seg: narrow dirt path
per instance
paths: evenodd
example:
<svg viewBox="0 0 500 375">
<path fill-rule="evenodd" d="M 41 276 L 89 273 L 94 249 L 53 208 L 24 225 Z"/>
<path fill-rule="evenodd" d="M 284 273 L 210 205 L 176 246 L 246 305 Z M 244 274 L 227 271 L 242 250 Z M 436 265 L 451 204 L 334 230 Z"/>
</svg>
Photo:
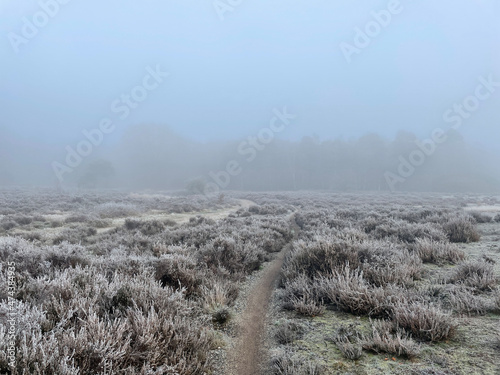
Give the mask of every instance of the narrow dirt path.
<svg viewBox="0 0 500 375">
<path fill-rule="evenodd" d="M 234 350 L 228 356 L 228 375 L 257 375 L 261 374 L 261 360 L 266 357 L 262 351 L 268 308 L 272 293 L 276 285 L 285 257 L 291 246 L 289 242 L 277 255 L 275 259 L 267 266 L 247 298 L 247 303 L 245 311 L 241 315 L 238 338 Z M 291 224 L 295 239 L 299 229 L 295 222 L 295 213 L 289 217 Z"/>
</svg>

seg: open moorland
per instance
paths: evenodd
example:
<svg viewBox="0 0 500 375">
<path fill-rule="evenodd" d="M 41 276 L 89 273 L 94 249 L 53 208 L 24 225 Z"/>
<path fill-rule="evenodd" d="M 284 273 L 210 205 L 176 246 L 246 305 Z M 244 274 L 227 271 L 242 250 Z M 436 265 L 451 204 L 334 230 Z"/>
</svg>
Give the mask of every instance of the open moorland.
<svg viewBox="0 0 500 375">
<path fill-rule="evenodd" d="M 291 192 L 287 193 L 228 193 L 224 195 L 206 196 L 166 192 L 85 191 L 59 192 L 47 189 L 1 189 L 0 200 L 0 374 L 219 374 L 223 375 L 280 374 L 423 374 L 500 374 L 500 200 L 496 197 L 468 195 Z"/>
</svg>

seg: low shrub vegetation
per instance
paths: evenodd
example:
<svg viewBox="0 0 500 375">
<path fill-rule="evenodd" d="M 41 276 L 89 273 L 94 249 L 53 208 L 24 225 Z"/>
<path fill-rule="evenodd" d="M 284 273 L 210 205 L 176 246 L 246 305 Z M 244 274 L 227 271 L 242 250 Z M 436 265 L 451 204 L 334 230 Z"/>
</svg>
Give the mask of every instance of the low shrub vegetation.
<svg viewBox="0 0 500 375">
<path fill-rule="evenodd" d="M 463 285 L 480 290 L 492 290 L 496 287 L 498 280 L 495 275 L 493 265 L 484 261 L 468 261 L 470 262 L 465 262 L 458 265 L 448 279 L 448 282 Z"/>
<path fill-rule="evenodd" d="M 453 339 L 460 321 L 489 318 L 500 311 L 497 256 L 489 248 L 477 254 L 478 245 L 466 245 L 480 240 L 478 226 L 488 241 L 500 220 L 479 212 L 466 213 L 471 199 L 457 196 L 398 194 L 279 193 L 239 194 L 255 204 L 237 209 L 234 192 L 212 197 L 199 194 L 135 194 L 119 191 L 76 191 L 64 193 L 43 189 L 0 189 L 0 344 L 0 373 L 25 374 L 166 374 L 195 375 L 219 372 L 219 350 L 232 350 L 220 344 L 238 323 L 240 288 L 246 279 L 284 248 L 286 252 L 276 294 L 284 311 L 270 333 L 275 346 L 267 374 L 326 374 L 333 371 L 320 363 L 333 363 L 322 356 L 334 355 L 338 373 L 356 373 L 357 365 L 373 357 L 369 352 L 397 357 L 404 370 L 437 373 L 441 371 L 421 366 L 438 346 L 433 343 Z M 19 318 L 16 335 L 16 368 L 10 369 L 5 356 L 8 306 L 8 262 L 15 263 L 16 295 Z M 326 326 L 328 330 L 319 335 L 332 343 L 330 352 L 308 353 L 310 332 Z M 331 320 L 346 322 L 332 332 Z M 172 213 L 182 214 L 184 224 L 180 224 Z"/>
<path fill-rule="evenodd" d="M 399 329 L 395 330 L 392 323 L 384 321 L 376 321 L 372 323 L 372 332 L 368 335 L 364 335 L 361 341 L 361 345 L 363 349 L 377 353 L 385 353 L 402 357 L 411 358 L 419 356 L 422 347 L 416 342 L 405 332 Z"/>
<path fill-rule="evenodd" d="M 392 317 L 395 323 L 400 327 L 410 332 L 417 338 L 424 340 L 434 342 L 449 339 L 455 334 L 457 325 L 452 317 L 450 313 L 445 312 L 438 307 L 426 303 L 418 302 L 396 302 L 392 309 Z"/>
<path fill-rule="evenodd" d="M 480 236 L 475 227 L 473 219 L 469 216 L 461 216 L 457 217 L 449 217 L 447 221 L 443 224 L 443 228 L 448 237 L 451 242 L 458 243 L 479 242 Z"/>
</svg>

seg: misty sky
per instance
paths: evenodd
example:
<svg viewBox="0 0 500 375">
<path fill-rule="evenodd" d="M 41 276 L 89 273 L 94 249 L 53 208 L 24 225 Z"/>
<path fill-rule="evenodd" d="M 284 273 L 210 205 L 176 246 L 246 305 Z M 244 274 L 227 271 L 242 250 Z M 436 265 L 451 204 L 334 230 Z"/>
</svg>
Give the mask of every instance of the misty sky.
<svg viewBox="0 0 500 375">
<path fill-rule="evenodd" d="M 123 120 L 116 120 L 116 129 L 105 141 L 112 142 L 129 126 L 142 123 L 166 124 L 181 135 L 200 141 L 243 138 L 268 125 L 274 107 L 286 107 L 299 118 L 280 136 L 291 139 L 313 134 L 320 138 L 353 137 L 372 131 L 391 138 L 402 128 L 423 137 L 429 135 L 434 128 L 450 126 L 443 121 L 443 112 L 475 91 L 479 76 L 493 75 L 500 82 L 500 2 L 493 0 L 400 1 L 402 9 L 369 45 L 347 62 L 339 46 L 343 42 L 353 44 L 356 26 L 363 29 L 373 17 L 370 12 L 386 9 L 390 1 L 352 1 L 244 0 L 221 21 L 211 0 L 116 1 L 73 0 L 62 6 L 47 25 L 15 53 L 8 36 L 10 31 L 20 35 L 24 17 L 30 20 L 40 8 L 39 1 L 0 0 L 0 132 L 20 134 L 34 142 L 54 144 L 79 141 L 83 129 L 96 128 L 103 117 L 114 116 L 110 109 L 112 102 L 141 82 L 148 66 L 159 65 L 171 75 Z M 460 130 L 471 143 L 493 148 L 500 138 L 500 88 L 466 121 Z"/>
</svg>

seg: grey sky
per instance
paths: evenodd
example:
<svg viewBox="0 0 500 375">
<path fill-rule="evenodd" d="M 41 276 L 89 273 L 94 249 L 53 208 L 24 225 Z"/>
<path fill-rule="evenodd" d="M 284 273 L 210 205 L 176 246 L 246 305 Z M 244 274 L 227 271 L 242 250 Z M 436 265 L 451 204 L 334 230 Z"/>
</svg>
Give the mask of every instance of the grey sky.
<svg viewBox="0 0 500 375">
<path fill-rule="evenodd" d="M 297 139 L 305 135 L 316 135 L 321 138 L 350 137 L 373 131 L 392 138 L 401 128 L 426 137 L 435 127 L 446 127 L 442 114 L 456 102 L 473 93 L 480 76 L 492 75 L 500 82 L 500 2 L 492 0 L 401 1 L 402 13 L 395 15 L 390 23 L 349 65 L 338 46 L 343 42 L 353 43 L 356 27 L 363 28 L 373 17 L 370 12 L 386 9 L 390 1 L 347 1 L 245 0 L 220 21 L 211 1 L 116 1 L 73 0 L 62 6 L 53 19 L 15 53 L 8 38 L 9 31 L 20 34 L 24 16 L 30 19 L 41 8 L 36 1 L 0 0 L 0 131 L 8 130 L 45 143 L 75 142 L 82 138 L 80 131 L 97 127 L 101 118 L 110 116 L 110 103 L 140 82 L 149 66 L 159 64 L 172 75 L 125 120 L 116 122 L 118 128 L 106 140 L 117 139 L 127 126 L 146 122 L 167 125 L 182 135 L 198 140 L 243 138 L 268 124 L 273 108 L 285 106 L 298 115 L 293 127 L 280 137 Z M 500 138 L 500 89 L 468 119 L 460 130 L 470 142 L 493 148 Z"/>
</svg>

